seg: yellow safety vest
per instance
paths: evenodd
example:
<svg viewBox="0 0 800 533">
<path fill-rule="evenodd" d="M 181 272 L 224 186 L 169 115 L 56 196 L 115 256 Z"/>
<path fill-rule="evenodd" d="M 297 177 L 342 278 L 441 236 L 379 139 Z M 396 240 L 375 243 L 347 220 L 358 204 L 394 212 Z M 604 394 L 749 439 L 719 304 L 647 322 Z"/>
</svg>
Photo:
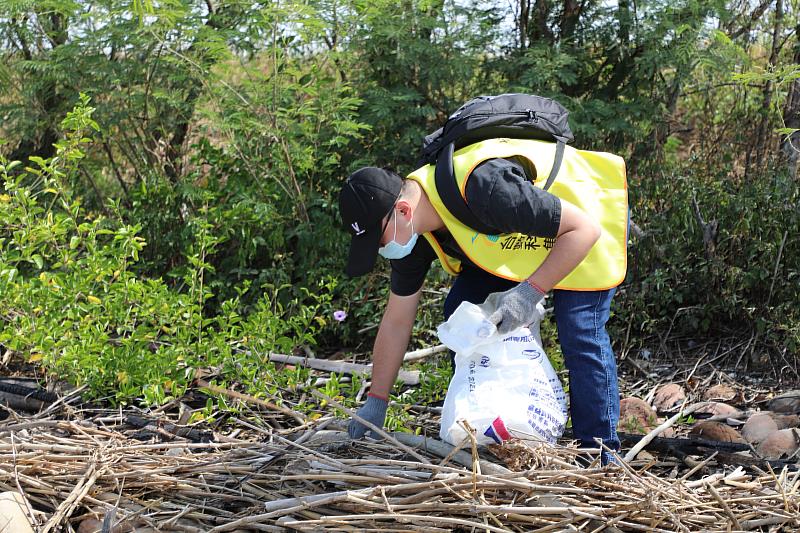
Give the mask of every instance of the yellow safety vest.
<svg viewBox="0 0 800 533">
<path fill-rule="evenodd" d="M 566 145 L 563 159 L 558 176 L 549 190 L 552 194 L 577 206 L 594 218 L 601 225 L 601 235 L 584 260 L 554 288 L 560 289 L 579 290 L 605 290 L 619 285 L 625 277 L 627 258 L 626 252 L 628 207 L 625 164 L 622 158 L 613 154 L 580 150 Z M 497 276 L 519 282 L 530 276 L 549 254 L 555 240 L 516 233 L 495 235 L 482 234 L 464 225 L 451 214 L 442 201 L 435 186 L 435 165 L 425 165 L 407 176 L 419 183 L 461 250 L 478 267 Z M 478 142 L 456 151 L 453 157 L 453 169 L 463 198 L 470 174 L 476 166 L 487 159 L 520 156 L 532 161 L 538 175 L 533 184 L 542 187 L 547 179 L 555 157 L 555 143 L 534 140 L 506 139 L 502 138 Z M 444 252 L 431 232 L 423 235 L 428 240 L 447 272 L 456 276 L 461 270 L 460 261 Z"/>
</svg>

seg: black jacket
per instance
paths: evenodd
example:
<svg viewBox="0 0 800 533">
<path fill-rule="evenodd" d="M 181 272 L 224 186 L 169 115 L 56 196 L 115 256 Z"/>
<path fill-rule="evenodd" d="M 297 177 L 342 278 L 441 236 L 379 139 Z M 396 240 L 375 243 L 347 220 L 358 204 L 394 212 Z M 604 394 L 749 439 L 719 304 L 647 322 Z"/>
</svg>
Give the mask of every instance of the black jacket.
<svg viewBox="0 0 800 533">
<path fill-rule="evenodd" d="M 536 177 L 536 169 L 527 159 L 514 157 L 506 159 L 497 158 L 488 160 L 477 166 L 468 179 L 465 192 L 468 205 L 477 218 L 500 233 L 511 233 L 516 232 L 550 239 L 557 235 L 561 216 L 561 203 L 557 197 L 532 185 L 530 177 Z M 421 288 L 430 266 L 436 255 L 426 239 L 420 238 L 411 253 L 404 258 L 391 261 L 391 291 L 397 295 L 406 296 L 413 294 Z M 467 258 L 446 229 L 442 229 L 433 233 L 446 253 L 461 260 L 464 267 L 474 266 Z"/>
</svg>

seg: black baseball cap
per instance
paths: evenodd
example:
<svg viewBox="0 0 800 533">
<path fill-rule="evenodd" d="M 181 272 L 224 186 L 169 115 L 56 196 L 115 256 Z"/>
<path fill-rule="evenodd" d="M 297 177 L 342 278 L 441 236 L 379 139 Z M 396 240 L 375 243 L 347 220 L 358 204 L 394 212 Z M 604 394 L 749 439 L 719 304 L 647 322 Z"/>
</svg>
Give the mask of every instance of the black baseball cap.
<svg viewBox="0 0 800 533">
<path fill-rule="evenodd" d="M 365 167 L 351 174 L 342 187 L 339 198 L 340 213 L 345 226 L 352 236 L 348 260 L 345 271 L 348 276 L 355 277 L 363 275 L 371 271 L 376 262 L 382 230 L 382 220 L 391 210 L 400 194 L 403 179 L 395 173 L 384 169 L 373 167 Z"/>
</svg>

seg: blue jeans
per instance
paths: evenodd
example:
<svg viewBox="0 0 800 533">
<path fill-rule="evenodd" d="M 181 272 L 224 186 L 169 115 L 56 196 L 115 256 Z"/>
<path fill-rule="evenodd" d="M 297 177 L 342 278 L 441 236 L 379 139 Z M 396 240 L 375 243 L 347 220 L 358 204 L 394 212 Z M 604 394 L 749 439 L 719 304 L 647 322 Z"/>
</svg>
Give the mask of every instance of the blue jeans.
<svg viewBox="0 0 800 533">
<path fill-rule="evenodd" d="M 609 317 L 611 301 L 616 289 L 601 291 L 581 291 L 553 290 L 553 303 L 560 344 L 569 376 L 570 407 L 573 432 L 582 447 L 598 447 L 594 438 L 601 438 L 605 446 L 617 451 L 620 445 L 616 430 L 619 417 L 619 397 L 616 361 L 605 326 Z M 504 291 L 513 287 L 518 283 L 497 277 L 476 268 L 465 268 L 455 281 L 445 301 L 444 314 L 446 320 L 464 300 L 480 305 L 491 292 Z M 606 464 L 610 458 L 603 452 L 602 463 Z"/>
</svg>

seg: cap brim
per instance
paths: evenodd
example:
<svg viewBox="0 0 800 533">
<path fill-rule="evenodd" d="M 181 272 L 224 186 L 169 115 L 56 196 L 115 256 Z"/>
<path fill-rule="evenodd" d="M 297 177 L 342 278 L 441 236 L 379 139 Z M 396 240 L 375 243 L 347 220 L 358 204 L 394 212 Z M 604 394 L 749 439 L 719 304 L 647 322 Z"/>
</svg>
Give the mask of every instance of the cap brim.
<svg viewBox="0 0 800 533">
<path fill-rule="evenodd" d="M 360 235 L 352 237 L 351 242 L 348 262 L 345 269 L 345 273 L 351 277 L 356 277 L 364 275 L 368 273 L 373 269 L 377 259 L 381 233 L 379 228 L 375 228 L 367 231 Z"/>
</svg>

